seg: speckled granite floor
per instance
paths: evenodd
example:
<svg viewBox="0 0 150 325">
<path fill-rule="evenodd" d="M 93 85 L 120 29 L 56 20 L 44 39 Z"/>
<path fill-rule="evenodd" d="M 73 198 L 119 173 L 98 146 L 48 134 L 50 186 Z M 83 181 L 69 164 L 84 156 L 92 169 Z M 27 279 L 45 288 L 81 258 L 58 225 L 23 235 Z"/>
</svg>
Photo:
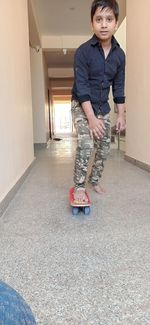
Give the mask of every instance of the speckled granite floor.
<svg viewBox="0 0 150 325">
<path fill-rule="evenodd" d="M 106 165 L 103 181 L 108 193 L 100 197 L 89 189 L 92 205 L 92 213 L 87 218 L 83 215 L 72 217 L 68 201 L 68 192 L 71 182 L 75 141 L 66 139 L 59 142 L 51 143 L 48 149 L 42 149 L 37 152 L 37 160 L 30 174 L 5 213 L 0 219 L 0 278 L 15 288 L 25 299 L 32 309 L 38 324 L 49 325 L 150 325 L 150 174 L 126 162 L 117 150 L 113 149 Z"/>
</svg>

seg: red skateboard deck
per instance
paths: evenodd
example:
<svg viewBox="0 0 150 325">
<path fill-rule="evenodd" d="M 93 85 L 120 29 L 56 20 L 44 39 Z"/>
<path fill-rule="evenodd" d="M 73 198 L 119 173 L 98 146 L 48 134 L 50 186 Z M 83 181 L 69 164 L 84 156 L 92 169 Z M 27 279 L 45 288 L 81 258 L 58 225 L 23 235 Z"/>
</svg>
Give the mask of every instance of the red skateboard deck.
<svg viewBox="0 0 150 325">
<path fill-rule="evenodd" d="M 78 202 L 74 201 L 74 188 L 71 188 L 70 191 L 70 204 L 72 208 L 72 213 L 73 215 L 77 215 L 81 210 L 87 215 L 90 214 L 90 208 L 91 204 L 89 196 L 86 190 L 86 192 L 85 192 L 88 199 L 88 201 L 86 202 Z"/>
</svg>

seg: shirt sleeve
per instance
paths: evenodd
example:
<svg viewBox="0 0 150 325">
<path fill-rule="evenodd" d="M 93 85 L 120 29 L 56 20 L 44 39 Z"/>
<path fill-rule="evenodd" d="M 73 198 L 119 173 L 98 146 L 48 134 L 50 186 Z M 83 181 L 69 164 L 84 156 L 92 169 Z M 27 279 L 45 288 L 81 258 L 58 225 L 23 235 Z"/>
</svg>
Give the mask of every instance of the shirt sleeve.
<svg viewBox="0 0 150 325">
<path fill-rule="evenodd" d="M 113 95 L 114 101 L 117 104 L 121 104 L 125 103 L 125 97 L 124 93 L 125 83 L 125 54 L 123 53 L 121 60 L 121 62 L 118 69 L 117 73 L 113 81 L 112 88 Z"/>
<path fill-rule="evenodd" d="M 74 69 L 75 83 L 77 94 L 78 99 L 80 103 L 87 101 L 90 101 L 90 89 L 88 73 L 89 69 L 88 65 L 87 58 L 86 54 L 84 52 L 82 47 L 80 47 L 76 52 L 74 62 Z"/>
</svg>

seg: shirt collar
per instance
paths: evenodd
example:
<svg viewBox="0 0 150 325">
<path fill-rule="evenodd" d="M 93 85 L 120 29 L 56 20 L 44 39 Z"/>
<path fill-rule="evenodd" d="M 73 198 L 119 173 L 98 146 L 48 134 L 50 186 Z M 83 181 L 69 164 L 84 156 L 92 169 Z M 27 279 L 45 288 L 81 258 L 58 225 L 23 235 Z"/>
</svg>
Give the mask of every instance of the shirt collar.
<svg viewBox="0 0 150 325">
<path fill-rule="evenodd" d="M 91 39 L 91 45 L 93 46 L 97 46 L 95 45 L 99 44 L 99 40 L 95 34 L 94 34 L 92 38 Z M 118 42 L 117 41 L 113 35 L 112 37 L 112 48 L 114 48 L 118 46 L 120 46 Z"/>
</svg>

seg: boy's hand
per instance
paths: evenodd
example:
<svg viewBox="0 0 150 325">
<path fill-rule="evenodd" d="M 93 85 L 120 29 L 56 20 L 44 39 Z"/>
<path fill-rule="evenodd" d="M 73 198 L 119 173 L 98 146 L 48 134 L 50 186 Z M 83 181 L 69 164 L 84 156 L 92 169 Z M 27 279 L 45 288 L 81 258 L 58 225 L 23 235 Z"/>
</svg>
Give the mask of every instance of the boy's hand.
<svg viewBox="0 0 150 325">
<path fill-rule="evenodd" d="M 117 109 L 118 113 L 118 115 L 116 123 L 116 129 L 117 133 L 121 132 L 121 131 L 125 130 L 126 126 L 125 115 L 125 105 L 124 103 L 122 104 L 116 104 Z"/>
<path fill-rule="evenodd" d="M 89 125 L 90 133 L 91 138 L 95 137 L 95 138 L 99 139 L 103 137 L 105 133 L 105 129 L 104 123 L 102 119 L 98 119 L 95 115 L 93 110 L 92 105 L 90 101 L 87 101 L 82 103 L 82 107 L 86 116 L 88 120 Z"/>
<path fill-rule="evenodd" d="M 116 124 L 116 129 L 117 133 L 121 132 L 121 131 L 125 130 L 126 126 L 126 123 L 124 115 L 120 115 L 122 116 L 118 116 Z"/>
<path fill-rule="evenodd" d="M 104 123 L 102 119 L 99 119 L 95 116 L 93 116 L 92 119 L 89 120 L 89 125 L 91 138 L 93 138 L 94 137 L 98 139 L 103 138 L 104 134 L 105 134 L 105 131 L 106 127 L 105 129 Z"/>
</svg>

